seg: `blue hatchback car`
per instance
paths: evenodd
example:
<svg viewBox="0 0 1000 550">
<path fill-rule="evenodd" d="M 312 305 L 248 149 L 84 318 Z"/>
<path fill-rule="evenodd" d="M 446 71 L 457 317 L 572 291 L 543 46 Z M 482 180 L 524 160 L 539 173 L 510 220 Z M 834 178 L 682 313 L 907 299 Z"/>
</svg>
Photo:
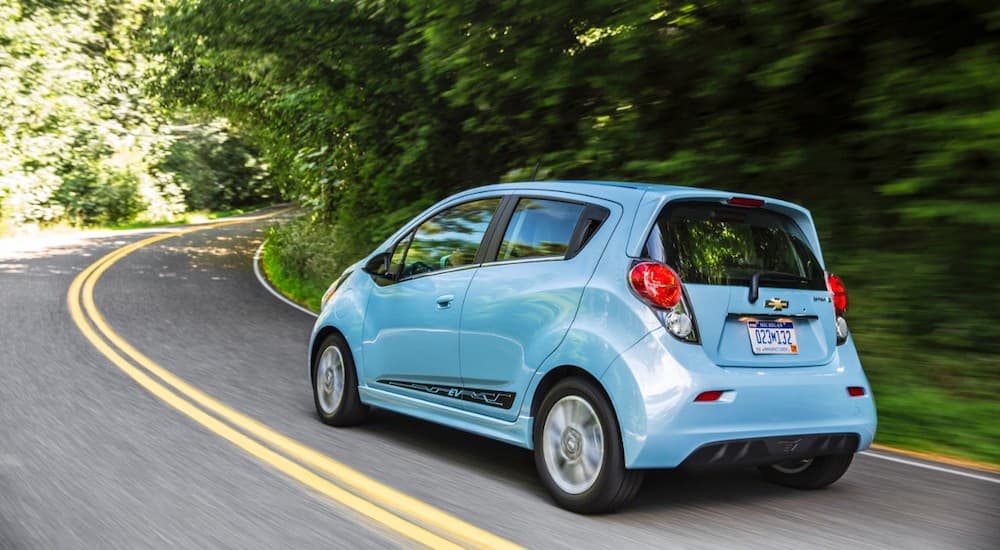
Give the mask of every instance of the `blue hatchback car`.
<svg viewBox="0 0 1000 550">
<path fill-rule="evenodd" d="M 591 182 L 537 182 L 487 186 L 456 194 L 420 214 L 330 286 L 311 338 L 310 373 L 317 412 L 325 423 L 343 427 L 361 422 L 372 405 L 533 449 L 540 478 L 559 505 L 581 513 L 608 512 L 634 497 L 645 469 L 754 465 L 772 482 L 803 489 L 823 488 L 843 476 L 856 452 L 870 446 L 877 426 L 873 398 L 845 320 L 847 297 L 842 281 L 826 271 L 811 214 L 801 206 L 770 198 L 667 185 Z"/>
</svg>

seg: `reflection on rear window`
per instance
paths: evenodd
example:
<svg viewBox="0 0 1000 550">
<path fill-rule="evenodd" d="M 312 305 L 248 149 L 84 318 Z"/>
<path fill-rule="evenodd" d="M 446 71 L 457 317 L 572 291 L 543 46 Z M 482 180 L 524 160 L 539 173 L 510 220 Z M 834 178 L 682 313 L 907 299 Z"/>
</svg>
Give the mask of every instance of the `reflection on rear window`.
<svg viewBox="0 0 1000 550">
<path fill-rule="evenodd" d="M 754 274 L 761 272 L 761 285 L 822 290 L 826 288 L 823 270 L 807 243 L 801 229 L 787 216 L 770 210 L 735 207 L 713 202 L 685 201 L 667 204 L 647 240 L 644 256 L 663 262 L 675 269 L 683 281 L 691 283 L 746 286 Z M 787 276 L 766 275 L 777 273 Z"/>
</svg>

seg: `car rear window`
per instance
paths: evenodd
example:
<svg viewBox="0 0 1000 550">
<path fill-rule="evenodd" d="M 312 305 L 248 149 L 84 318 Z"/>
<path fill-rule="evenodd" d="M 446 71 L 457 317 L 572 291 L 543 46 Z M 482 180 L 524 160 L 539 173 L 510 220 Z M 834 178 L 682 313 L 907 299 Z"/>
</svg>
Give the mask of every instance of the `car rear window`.
<svg viewBox="0 0 1000 550">
<path fill-rule="evenodd" d="M 754 273 L 761 273 L 762 284 L 774 287 L 826 290 L 824 272 L 800 228 L 787 215 L 761 208 L 746 208 L 705 201 L 676 201 L 668 204 L 660 214 L 647 240 L 643 255 L 671 266 L 686 283 L 748 286 Z"/>
</svg>

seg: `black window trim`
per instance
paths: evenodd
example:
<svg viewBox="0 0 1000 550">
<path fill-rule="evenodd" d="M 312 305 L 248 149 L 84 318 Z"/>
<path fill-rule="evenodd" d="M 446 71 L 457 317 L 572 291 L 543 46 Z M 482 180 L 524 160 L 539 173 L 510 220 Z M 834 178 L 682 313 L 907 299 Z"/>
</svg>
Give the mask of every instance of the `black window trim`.
<svg viewBox="0 0 1000 550">
<path fill-rule="evenodd" d="M 598 232 L 610 215 L 610 209 L 590 203 L 585 203 L 585 207 L 579 218 L 570 240 L 565 258 L 571 259 L 580 253 L 593 237 Z"/>
<path fill-rule="evenodd" d="M 395 254 L 396 249 L 405 242 L 405 247 L 399 266 L 401 272 L 405 266 L 406 258 L 408 254 L 410 245 L 411 244 L 417 230 L 423 222 L 422 222 L 404 234 L 391 248 L 389 252 L 390 256 L 390 268 L 392 265 L 391 259 Z M 397 273 L 391 273 L 394 282 L 397 282 L 401 279 L 395 279 L 400 275 Z"/>
</svg>

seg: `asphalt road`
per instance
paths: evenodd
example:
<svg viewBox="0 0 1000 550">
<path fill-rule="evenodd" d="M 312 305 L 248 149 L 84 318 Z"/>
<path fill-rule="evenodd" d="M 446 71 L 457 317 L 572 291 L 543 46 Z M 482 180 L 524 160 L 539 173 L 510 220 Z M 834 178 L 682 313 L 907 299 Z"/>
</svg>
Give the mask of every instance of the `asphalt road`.
<svg viewBox="0 0 1000 550">
<path fill-rule="evenodd" d="M 340 430 L 324 426 L 315 417 L 304 363 L 308 334 L 314 319 L 272 297 L 253 276 L 252 258 L 268 222 L 259 221 L 192 232 L 142 247 L 111 266 L 96 283 L 95 304 L 115 332 L 154 362 L 232 408 L 383 483 L 512 542 L 535 548 L 1000 548 L 1000 486 L 989 473 L 978 478 L 861 455 L 843 479 L 825 491 L 802 492 L 766 484 L 754 470 L 651 473 L 633 506 L 613 515 L 584 518 L 552 506 L 536 477 L 529 451 L 379 410 L 363 427 Z M 70 317 L 66 293 L 74 278 L 92 262 L 123 245 L 170 229 L 0 245 L 0 548 L 346 548 L 412 546 L 414 542 L 286 476 L 176 410 L 135 383 L 87 340 Z"/>
</svg>

